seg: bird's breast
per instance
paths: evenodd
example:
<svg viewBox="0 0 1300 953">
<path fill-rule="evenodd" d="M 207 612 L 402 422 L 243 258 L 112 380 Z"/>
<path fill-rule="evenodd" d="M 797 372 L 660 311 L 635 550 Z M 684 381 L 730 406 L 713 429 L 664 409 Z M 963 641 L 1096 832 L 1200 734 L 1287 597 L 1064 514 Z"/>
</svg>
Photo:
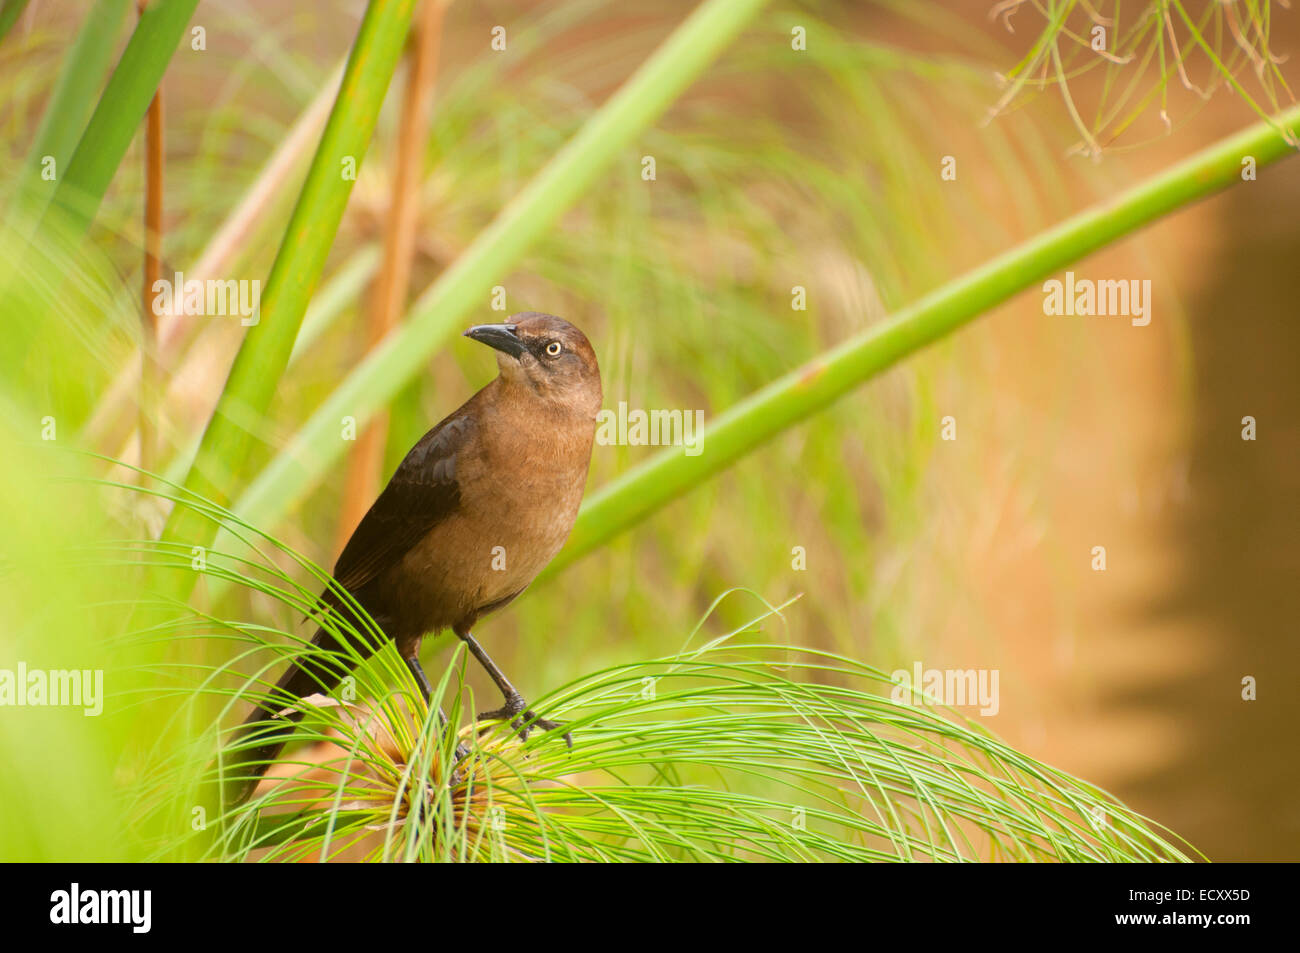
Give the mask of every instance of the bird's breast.
<svg viewBox="0 0 1300 953">
<path fill-rule="evenodd" d="M 586 481 L 592 441 L 518 440 L 491 441 L 490 436 L 479 445 L 479 452 L 458 464 L 459 504 L 454 514 L 436 525 L 404 559 L 402 569 L 411 599 L 420 600 L 430 629 L 453 624 L 526 588 L 562 547 L 575 521 Z"/>
</svg>

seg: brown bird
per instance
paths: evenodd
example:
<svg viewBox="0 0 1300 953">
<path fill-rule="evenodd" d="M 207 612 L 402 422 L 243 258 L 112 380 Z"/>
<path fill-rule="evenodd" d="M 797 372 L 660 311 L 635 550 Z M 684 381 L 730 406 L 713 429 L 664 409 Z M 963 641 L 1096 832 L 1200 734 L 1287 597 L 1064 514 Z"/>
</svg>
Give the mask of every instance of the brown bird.
<svg viewBox="0 0 1300 953">
<path fill-rule="evenodd" d="M 463 334 L 496 349 L 499 375 L 430 431 L 408 452 L 347 543 L 334 568 L 334 579 L 378 625 L 385 639 L 393 641 L 428 701 L 432 689 L 417 659 L 423 636 L 450 627 L 487 671 L 505 698 L 502 707 L 477 715 L 480 720 L 509 719 L 525 740 L 531 727 L 552 730 L 563 726 L 539 717 L 470 633 L 477 619 L 515 600 L 557 553 L 572 529 L 586 482 L 602 391 L 596 355 L 584 334 L 565 319 L 529 311 L 512 316 L 507 323 L 472 326 Z M 359 660 L 377 651 L 378 644 L 345 644 L 322 627 L 312 640 L 321 651 L 291 667 L 278 682 L 273 699 L 255 709 L 241 728 L 241 740 L 255 743 L 234 753 L 234 764 L 226 767 L 228 801 L 242 802 L 286 742 L 285 721 L 297 723 L 301 713 L 276 714 L 298 698 L 334 689 Z M 364 634 L 368 627 L 332 588 L 319 600 Z"/>
</svg>

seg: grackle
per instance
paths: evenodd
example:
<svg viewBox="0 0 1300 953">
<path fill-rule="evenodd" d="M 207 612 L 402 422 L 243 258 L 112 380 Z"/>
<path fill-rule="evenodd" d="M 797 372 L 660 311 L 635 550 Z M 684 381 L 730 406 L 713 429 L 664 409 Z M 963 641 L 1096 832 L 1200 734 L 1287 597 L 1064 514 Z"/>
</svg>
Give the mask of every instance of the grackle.
<svg viewBox="0 0 1300 953">
<path fill-rule="evenodd" d="M 470 632 L 477 619 L 515 600 L 557 553 L 572 529 L 585 486 L 602 392 L 596 355 L 584 334 L 564 319 L 530 311 L 512 316 L 507 323 L 472 326 L 463 335 L 496 349 L 499 375 L 423 436 L 406 455 L 343 549 L 332 575 L 397 647 L 427 700 L 431 689 L 417 658 L 423 636 L 450 627 L 489 674 L 505 698 L 502 707 L 478 715 L 480 720 L 507 719 L 525 739 L 531 727 L 553 730 L 564 726 L 538 717 Z M 245 799 L 287 740 L 286 725 L 302 718 L 288 706 L 308 694 L 332 691 L 356 663 L 337 636 L 321 628 L 312 643 L 324 651 L 291 666 L 278 683 L 272 699 L 256 708 L 242 726 L 240 738 L 260 741 L 226 758 L 227 799 L 236 803 Z M 363 633 L 367 630 L 348 604 L 331 587 L 319 600 Z M 352 640 L 351 649 L 368 658 L 380 645 Z"/>
</svg>

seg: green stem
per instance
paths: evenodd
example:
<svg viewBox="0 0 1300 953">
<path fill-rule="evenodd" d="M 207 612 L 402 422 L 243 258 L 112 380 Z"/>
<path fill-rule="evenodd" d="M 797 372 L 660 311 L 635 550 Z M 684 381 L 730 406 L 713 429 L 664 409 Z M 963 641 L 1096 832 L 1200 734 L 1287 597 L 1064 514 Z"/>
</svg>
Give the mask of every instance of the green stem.
<svg viewBox="0 0 1300 953">
<path fill-rule="evenodd" d="M 466 312 L 486 301 L 489 292 L 533 243 L 589 188 L 594 178 L 692 82 L 759 9 L 766 0 L 709 0 L 700 5 L 475 240 L 468 250 L 423 294 L 402 326 L 383 340 L 334 392 L 244 494 L 233 509 L 255 525 L 271 525 L 327 471 L 349 445 L 337 437 L 341 417 L 352 416 L 360 427 L 426 367 L 427 358 L 457 329 Z"/>
<path fill-rule="evenodd" d="M 258 322 L 248 330 L 184 484 L 186 489 L 224 503 L 251 449 L 256 422 L 262 420 L 284 372 L 309 301 L 322 272 L 410 26 L 416 0 L 371 0 L 359 29 L 338 94 L 261 296 Z M 163 539 L 205 546 L 216 529 L 193 509 L 181 506 L 174 509 Z"/>
<path fill-rule="evenodd" d="M 553 573 L 664 506 L 779 433 L 825 407 L 869 379 L 1066 266 L 1164 216 L 1241 181 L 1243 157 L 1252 156 L 1260 168 L 1294 152 L 1282 136 L 1300 131 L 1300 106 L 1231 136 L 1132 188 L 1069 219 L 944 286 L 828 352 L 786 374 L 726 411 L 703 430 L 702 454 L 687 457 L 679 448 L 664 450 L 600 489 L 584 505 L 568 544 L 546 571 Z"/>
</svg>

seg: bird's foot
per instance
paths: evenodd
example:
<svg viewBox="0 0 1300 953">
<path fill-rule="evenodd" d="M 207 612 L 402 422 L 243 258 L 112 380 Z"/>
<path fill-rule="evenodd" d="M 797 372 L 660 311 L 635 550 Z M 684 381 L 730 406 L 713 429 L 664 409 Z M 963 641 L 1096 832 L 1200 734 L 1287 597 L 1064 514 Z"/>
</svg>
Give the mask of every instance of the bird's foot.
<svg viewBox="0 0 1300 953">
<path fill-rule="evenodd" d="M 463 768 L 465 760 L 469 757 L 470 748 L 463 742 L 458 742 L 455 749 L 450 771 L 447 776 L 447 786 L 453 788 L 458 787 L 465 781 L 465 774 Z"/>
<path fill-rule="evenodd" d="M 478 721 L 508 720 L 522 741 L 527 741 L 529 733 L 533 730 L 551 731 L 565 729 L 564 723 L 541 718 L 529 708 L 523 697 L 516 692 L 506 696 L 503 706 L 494 710 L 479 713 L 476 717 Z M 563 737 L 567 747 L 571 749 L 573 745 L 571 731 L 563 730 Z"/>
</svg>

